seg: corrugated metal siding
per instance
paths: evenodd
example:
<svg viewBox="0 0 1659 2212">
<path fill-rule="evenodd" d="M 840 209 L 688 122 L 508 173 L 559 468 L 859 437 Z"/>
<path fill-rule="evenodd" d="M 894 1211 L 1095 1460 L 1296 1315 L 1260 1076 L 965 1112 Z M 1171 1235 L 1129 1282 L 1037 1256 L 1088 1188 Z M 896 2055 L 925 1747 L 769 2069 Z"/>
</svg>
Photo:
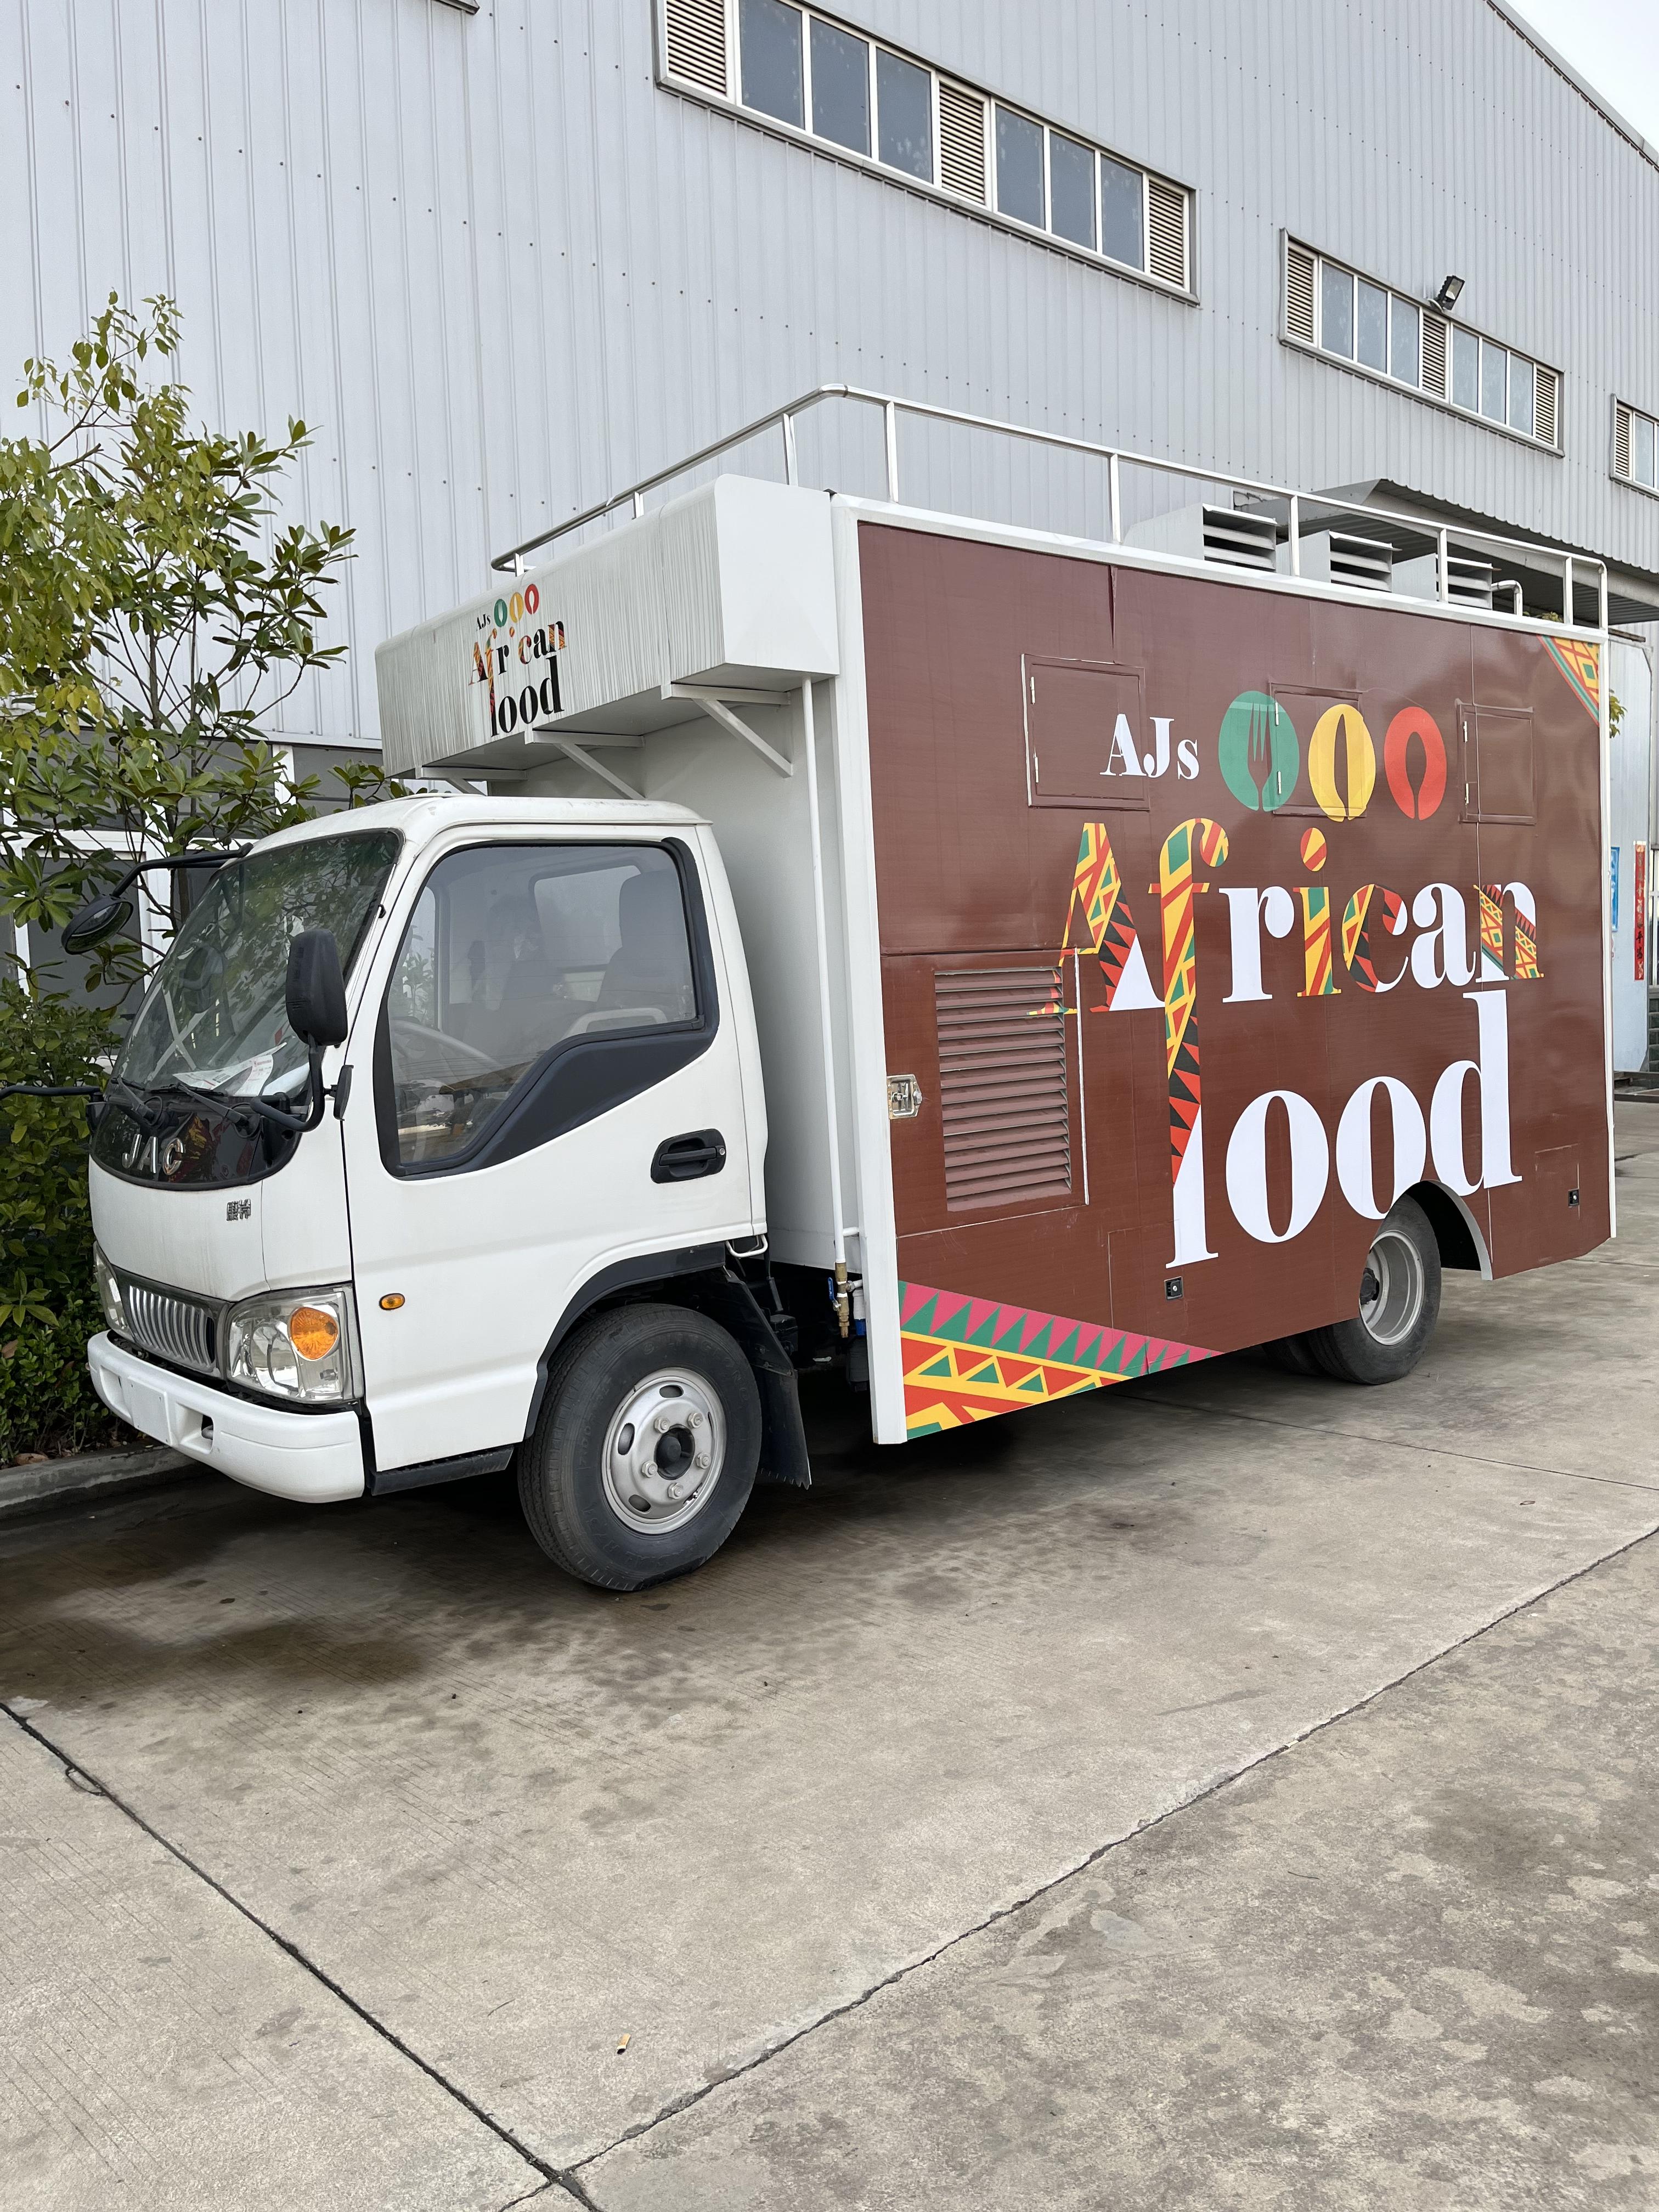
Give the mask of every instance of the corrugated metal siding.
<svg viewBox="0 0 1659 2212">
<path fill-rule="evenodd" d="M 662 90 L 654 82 L 651 0 L 496 0 L 472 17 L 428 0 L 12 0 L 0 22 L 1 364 L 68 344 L 106 291 L 175 293 L 188 317 L 184 373 L 214 420 L 276 428 L 292 411 L 317 427 L 295 503 L 359 532 L 340 606 L 352 660 L 289 703 L 289 735 L 374 736 L 373 645 L 480 588 L 488 555 L 814 381 L 843 377 L 1262 477 L 1335 486 L 1376 477 L 1659 569 L 1659 505 L 1607 477 L 1611 392 L 1659 411 L 1659 173 L 1482 0 L 1243 0 L 1103 9 L 1085 0 L 848 0 L 840 13 L 1195 187 L 1196 310 Z M 1401 288 L 1426 295 L 1449 270 L 1467 276 L 1467 319 L 1564 370 L 1562 462 L 1279 345 L 1282 228 Z M 1103 526 L 1104 480 L 1038 456 L 906 430 L 906 492 L 1076 529 Z M 834 483 L 876 488 L 880 447 L 872 425 L 803 433 L 803 466 Z"/>
</svg>

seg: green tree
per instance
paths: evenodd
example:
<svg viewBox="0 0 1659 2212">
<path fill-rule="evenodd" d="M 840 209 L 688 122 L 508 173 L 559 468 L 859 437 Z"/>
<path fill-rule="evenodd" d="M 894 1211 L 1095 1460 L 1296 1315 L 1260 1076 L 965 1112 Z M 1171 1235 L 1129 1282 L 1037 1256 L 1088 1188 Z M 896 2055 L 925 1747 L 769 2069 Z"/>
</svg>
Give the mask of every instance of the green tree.
<svg viewBox="0 0 1659 2212">
<path fill-rule="evenodd" d="M 17 404 L 40 411 L 43 435 L 0 439 L 0 901 L 20 921 L 56 927 L 126 862 L 155 853 L 223 848 L 269 833 L 314 812 L 318 779 L 291 780 L 260 728 L 307 674 L 338 661 L 347 648 L 319 643 L 325 595 L 350 556 L 351 531 L 326 522 L 315 531 L 280 516 L 281 480 L 310 441 L 306 424 L 290 419 L 285 439 L 191 428 L 187 390 L 168 374 L 180 343 L 179 315 L 165 297 L 149 301 L 142 320 L 113 295 L 64 364 L 28 360 Z M 158 956 L 127 935 L 100 949 L 89 981 L 131 988 Z M 367 766 L 336 771 L 351 802 L 386 788 L 380 770 Z M 142 896 L 165 916 L 175 892 L 159 871 L 143 878 Z"/>
<path fill-rule="evenodd" d="M 291 419 L 283 439 L 192 426 L 187 390 L 173 377 L 180 319 L 169 300 L 155 298 L 136 316 L 113 295 L 64 363 L 27 361 L 17 405 L 35 411 L 36 434 L 0 438 L 0 906 L 22 923 L 53 930 L 134 860 L 160 854 L 221 851 L 305 818 L 317 810 L 318 779 L 293 780 L 260 730 L 307 673 L 338 661 L 346 648 L 319 642 L 327 594 L 350 555 L 351 531 L 283 519 L 283 478 L 310 440 L 305 423 Z M 85 1113 L 81 1103 L 13 1098 L 0 1111 L 0 1332 L 18 1332 L 0 1347 L 0 1451 L 84 1443 L 104 1422 L 85 1379 L 83 1341 L 94 1322 L 84 1152 Z M 119 1000 L 141 985 L 158 957 L 179 889 L 165 872 L 152 872 L 134 892 L 163 928 L 117 936 L 92 957 L 82 997 L 48 963 L 17 960 L 0 983 L 0 1080 L 97 1081 L 118 1040 Z M 348 805 L 396 789 L 376 766 L 336 770 Z"/>
</svg>

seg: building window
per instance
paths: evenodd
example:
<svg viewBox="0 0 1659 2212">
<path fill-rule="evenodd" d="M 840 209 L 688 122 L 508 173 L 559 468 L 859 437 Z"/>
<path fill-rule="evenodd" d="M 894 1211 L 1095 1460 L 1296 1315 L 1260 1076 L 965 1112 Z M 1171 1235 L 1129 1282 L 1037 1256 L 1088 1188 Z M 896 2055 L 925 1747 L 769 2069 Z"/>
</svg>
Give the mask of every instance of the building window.
<svg viewBox="0 0 1659 2212">
<path fill-rule="evenodd" d="M 1289 238 L 1285 244 L 1285 336 L 1292 343 L 1338 358 L 1357 368 L 1498 426 L 1552 450 L 1559 450 L 1559 374 L 1459 324 Z"/>
<path fill-rule="evenodd" d="M 1659 491 L 1659 421 L 1620 401 L 1614 401 L 1613 475 L 1620 479 L 1652 491 Z"/>
<path fill-rule="evenodd" d="M 805 121 L 805 107 L 801 14 L 784 0 L 741 0 L 742 98 L 750 107 L 801 128 Z"/>
<path fill-rule="evenodd" d="M 663 82 L 801 135 L 842 157 L 890 172 L 1011 228 L 1037 233 L 1078 253 L 1192 295 L 1192 199 L 1188 190 L 937 70 L 797 0 L 658 0 Z M 1375 304 L 1366 302 L 1363 343 L 1376 350 Z M 1388 351 L 1387 294 L 1369 287 L 1383 303 L 1382 351 Z"/>
</svg>

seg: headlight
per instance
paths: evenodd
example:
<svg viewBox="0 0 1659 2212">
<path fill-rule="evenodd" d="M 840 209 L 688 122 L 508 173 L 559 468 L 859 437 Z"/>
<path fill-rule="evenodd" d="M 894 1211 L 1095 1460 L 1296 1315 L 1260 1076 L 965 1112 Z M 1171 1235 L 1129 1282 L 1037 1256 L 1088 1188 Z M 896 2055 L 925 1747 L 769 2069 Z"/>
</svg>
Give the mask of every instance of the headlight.
<svg viewBox="0 0 1659 2212">
<path fill-rule="evenodd" d="M 94 1246 L 94 1262 L 96 1286 L 107 1326 L 113 1332 L 123 1335 L 131 1334 L 119 1282 L 100 1251 Z"/>
<path fill-rule="evenodd" d="M 343 1401 L 355 1395 L 350 1293 L 343 1287 L 263 1295 L 246 1301 L 231 1310 L 225 1324 L 224 1371 L 228 1380 L 266 1395 L 304 1403 Z"/>
</svg>

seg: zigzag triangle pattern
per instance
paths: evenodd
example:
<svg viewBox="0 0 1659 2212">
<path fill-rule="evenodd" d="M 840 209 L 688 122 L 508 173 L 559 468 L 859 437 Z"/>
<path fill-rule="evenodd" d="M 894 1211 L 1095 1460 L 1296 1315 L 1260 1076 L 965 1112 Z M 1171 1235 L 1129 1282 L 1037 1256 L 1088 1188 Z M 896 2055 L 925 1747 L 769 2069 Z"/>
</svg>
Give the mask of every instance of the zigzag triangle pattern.
<svg viewBox="0 0 1659 2212">
<path fill-rule="evenodd" d="M 931 1435 L 1216 1355 L 1205 1348 L 925 1285 L 902 1282 L 899 1286 L 907 1435 Z"/>
</svg>

